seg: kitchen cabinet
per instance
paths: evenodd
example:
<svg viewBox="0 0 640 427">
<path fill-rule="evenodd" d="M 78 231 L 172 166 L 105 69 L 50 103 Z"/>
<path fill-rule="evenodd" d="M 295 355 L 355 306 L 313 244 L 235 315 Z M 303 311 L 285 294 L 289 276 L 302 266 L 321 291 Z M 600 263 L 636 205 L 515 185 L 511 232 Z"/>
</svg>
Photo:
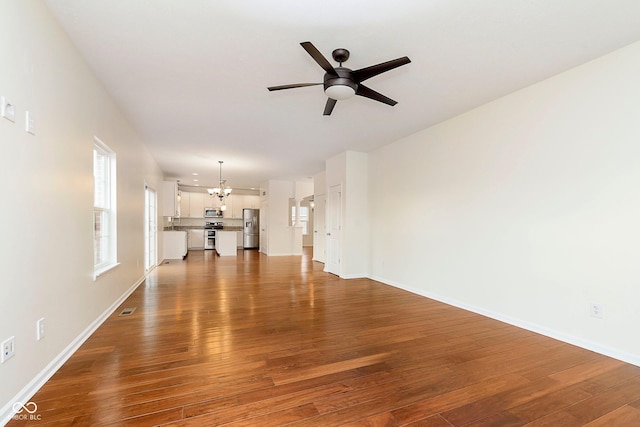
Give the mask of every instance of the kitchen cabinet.
<svg viewBox="0 0 640 427">
<path fill-rule="evenodd" d="M 252 208 L 256 209 L 259 208 L 260 200 L 259 196 L 255 195 L 235 195 L 231 194 L 227 199 L 227 209 L 224 214 L 224 218 L 242 218 L 242 213 L 243 209 L 248 208 Z"/>
<path fill-rule="evenodd" d="M 200 193 L 193 192 L 189 194 L 189 213 L 188 217 L 193 218 L 204 218 L 205 198 L 205 193 Z"/>
<path fill-rule="evenodd" d="M 204 250 L 204 229 L 188 229 L 188 249 L 195 250 Z"/>
<path fill-rule="evenodd" d="M 188 244 L 187 241 L 187 233 L 184 231 L 163 231 L 163 259 L 182 259 L 187 253 Z"/>
<path fill-rule="evenodd" d="M 181 191 L 181 193 L 179 199 L 179 205 L 180 209 L 181 217 L 188 218 L 190 215 L 190 194 L 189 192 Z"/>
<path fill-rule="evenodd" d="M 223 211 L 223 217 L 226 218 L 237 218 L 239 217 L 235 215 L 234 206 L 238 205 L 237 200 L 238 196 L 234 195 L 230 195 L 226 197 L 226 207 L 227 207 L 225 211 Z"/>
<path fill-rule="evenodd" d="M 181 191 L 180 202 L 181 217 L 186 218 L 204 218 L 204 211 L 205 207 L 214 207 L 212 198 L 208 194 L 195 192 L 189 192 Z"/>
<path fill-rule="evenodd" d="M 260 209 L 260 196 L 256 195 L 245 195 L 243 200 L 244 204 L 244 208 Z"/>
<path fill-rule="evenodd" d="M 237 231 L 237 238 L 236 243 L 238 248 L 242 248 L 244 244 L 243 239 L 244 234 L 243 231 Z"/>
<path fill-rule="evenodd" d="M 206 193 L 204 197 L 204 208 L 218 208 L 221 206 L 221 202 L 217 196 L 212 196 L 207 193 Z"/>
<path fill-rule="evenodd" d="M 162 215 L 168 217 L 180 217 L 181 214 L 179 202 L 179 193 L 178 186 L 176 181 L 163 181 L 162 188 Z"/>
</svg>

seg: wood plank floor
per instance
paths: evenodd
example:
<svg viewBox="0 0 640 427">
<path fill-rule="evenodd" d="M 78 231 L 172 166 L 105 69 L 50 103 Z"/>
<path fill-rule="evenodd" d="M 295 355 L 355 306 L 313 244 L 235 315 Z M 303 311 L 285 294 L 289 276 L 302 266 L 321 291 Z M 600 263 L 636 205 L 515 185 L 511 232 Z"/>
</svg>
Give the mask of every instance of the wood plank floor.
<svg viewBox="0 0 640 427">
<path fill-rule="evenodd" d="M 12 421 L 7 425 L 68 426 L 216 426 L 338 426 L 522 426 L 640 426 L 640 368 L 366 279 L 343 280 L 322 272 L 322 264 L 312 262 L 307 251 L 304 257 L 266 257 L 254 251 L 242 251 L 237 259 L 217 257 L 209 251 L 190 253 L 186 260 L 160 265 L 121 307 L 137 307 L 133 315 L 122 317 L 113 314 L 31 400 L 38 405 L 39 422 Z"/>
</svg>

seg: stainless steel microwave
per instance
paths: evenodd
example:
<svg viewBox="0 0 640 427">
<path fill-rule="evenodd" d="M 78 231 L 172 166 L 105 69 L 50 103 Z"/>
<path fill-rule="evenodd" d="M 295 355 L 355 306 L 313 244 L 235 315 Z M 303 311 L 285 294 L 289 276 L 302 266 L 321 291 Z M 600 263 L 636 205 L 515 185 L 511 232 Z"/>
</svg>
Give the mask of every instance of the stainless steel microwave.
<svg viewBox="0 0 640 427">
<path fill-rule="evenodd" d="M 205 208 L 204 213 L 204 217 L 207 218 L 219 218 L 223 217 L 223 213 L 221 209 L 219 208 Z"/>
</svg>

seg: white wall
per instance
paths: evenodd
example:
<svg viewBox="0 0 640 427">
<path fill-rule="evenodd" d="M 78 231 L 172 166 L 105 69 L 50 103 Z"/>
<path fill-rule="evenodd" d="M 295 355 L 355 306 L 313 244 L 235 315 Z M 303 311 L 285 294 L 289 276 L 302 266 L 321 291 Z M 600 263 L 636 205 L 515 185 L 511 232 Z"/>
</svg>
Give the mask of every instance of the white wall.
<svg viewBox="0 0 640 427">
<path fill-rule="evenodd" d="M 310 196 L 314 194 L 314 182 L 312 178 L 307 180 L 299 180 L 295 181 L 295 196 L 294 196 L 297 201 L 300 201 L 306 197 Z"/>
<path fill-rule="evenodd" d="M 369 269 L 369 239 L 370 231 L 369 224 L 368 183 L 367 179 L 368 161 L 368 154 L 359 152 L 347 151 L 326 160 L 326 195 L 332 186 L 341 185 L 342 191 L 342 216 L 343 220 L 341 242 L 341 253 L 339 257 L 341 261 L 339 277 L 350 278 L 367 277 Z"/>
<path fill-rule="evenodd" d="M 289 208 L 290 198 L 301 200 L 305 197 L 313 194 L 313 179 L 296 181 L 284 180 L 271 180 L 261 184 L 261 200 L 263 212 L 268 209 L 265 224 L 265 214 L 261 218 L 261 227 L 266 226 L 268 230 L 267 255 L 272 256 L 280 256 L 301 255 L 303 238 L 301 227 L 289 225 L 290 212 Z"/>
<path fill-rule="evenodd" d="M 3 200 L 0 212 L 0 312 L 0 341 L 15 335 L 16 355 L 0 366 L 0 424 L 5 421 L 14 400 L 27 399 L 78 342 L 74 341 L 96 325 L 96 320 L 143 278 L 143 251 L 144 183 L 160 191 L 161 173 L 140 139 L 124 119 L 91 71 L 50 15 L 43 2 L 29 1 L 5 1 L 0 16 L 0 94 L 9 97 L 18 109 L 15 124 L 0 118 L 0 191 Z M 121 265 L 93 282 L 93 267 L 92 210 L 93 201 L 92 154 L 95 135 L 115 151 L 117 156 L 118 256 Z M 24 117 L 26 108 L 33 112 L 37 128 L 35 137 L 24 132 Z M 46 318 L 46 337 L 36 342 L 35 325 L 40 316 Z"/>
<path fill-rule="evenodd" d="M 263 218 L 261 216 L 261 227 L 266 225 L 268 232 L 268 241 L 266 254 L 270 256 L 281 256 L 297 254 L 295 248 L 295 238 L 294 227 L 289 226 L 289 199 L 295 196 L 295 182 L 283 180 L 272 180 L 262 184 L 261 188 L 266 190 L 267 196 L 265 200 L 267 207 L 269 211 L 267 217 L 267 224 L 262 224 Z"/>
<path fill-rule="evenodd" d="M 324 263 L 326 260 L 326 201 L 327 194 L 326 172 L 322 171 L 314 176 L 314 198 L 315 202 L 314 215 L 314 228 L 313 251 L 313 260 Z"/>
<path fill-rule="evenodd" d="M 560 338 L 640 365 L 640 341 L 636 330 L 640 322 L 640 196 L 640 43 L 635 44 L 379 149 L 369 155 L 371 222 L 371 277 Z M 590 302 L 604 305 L 604 319 L 589 317 Z"/>
</svg>

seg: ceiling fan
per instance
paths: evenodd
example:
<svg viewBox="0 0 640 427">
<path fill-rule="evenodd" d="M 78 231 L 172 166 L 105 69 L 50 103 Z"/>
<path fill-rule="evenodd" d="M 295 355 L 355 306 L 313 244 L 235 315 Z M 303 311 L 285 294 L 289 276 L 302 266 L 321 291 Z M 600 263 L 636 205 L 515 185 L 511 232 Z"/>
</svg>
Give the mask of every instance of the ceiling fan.
<svg viewBox="0 0 640 427">
<path fill-rule="evenodd" d="M 333 59 L 341 66 L 334 68 L 312 43 L 307 41 L 299 43 L 325 71 L 324 83 L 302 83 L 268 87 L 269 91 L 279 90 L 319 85 L 324 85 L 324 92 L 328 96 L 323 115 L 331 115 L 337 101 L 346 99 L 356 95 L 365 97 L 393 106 L 397 104 L 397 102 L 363 85 L 363 81 L 380 74 L 411 62 L 407 56 L 353 71 L 341 65 L 346 61 L 350 54 L 348 50 L 343 48 L 335 49 L 332 53 Z"/>
</svg>

